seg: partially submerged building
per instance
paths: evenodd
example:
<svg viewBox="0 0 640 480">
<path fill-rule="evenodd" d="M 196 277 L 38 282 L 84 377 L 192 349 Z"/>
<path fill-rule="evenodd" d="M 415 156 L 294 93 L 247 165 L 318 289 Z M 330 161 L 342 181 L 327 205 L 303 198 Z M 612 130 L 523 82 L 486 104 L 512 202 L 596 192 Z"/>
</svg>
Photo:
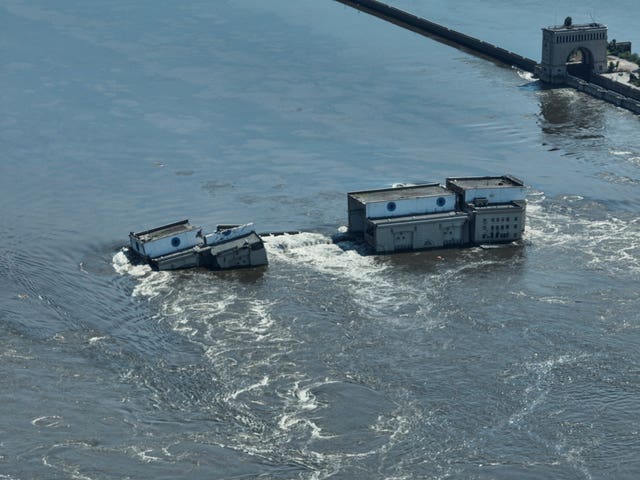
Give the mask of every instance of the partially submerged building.
<svg viewBox="0 0 640 480">
<path fill-rule="evenodd" d="M 523 234 L 526 207 L 525 198 L 526 187 L 520 180 L 510 176 L 494 177 L 472 177 L 448 178 L 445 187 L 437 183 L 354 192 L 348 193 L 348 217 L 349 233 L 362 239 L 378 253 L 385 253 L 492 243 L 505 243 L 519 240 Z"/>
<path fill-rule="evenodd" d="M 522 181 L 509 175 L 498 177 L 477 177 L 447 178 L 447 187 L 458 195 L 458 204 L 460 209 L 468 213 L 469 217 L 469 243 L 473 244 L 513 242 L 521 239 L 524 229 L 526 206 L 526 188 Z"/>
<path fill-rule="evenodd" d="M 445 185 L 434 183 L 352 192 L 348 193 L 348 235 L 364 240 L 376 253 L 384 254 L 395 252 L 512 242 L 521 239 L 524 231 L 526 207 L 526 187 L 519 179 L 507 175 L 483 177 L 447 177 Z M 178 222 L 129 235 L 131 252 L 158 270 L 168 270 L 199 267 L 217 270 L 260 266 L 269 263 L 262 238 L 255 232 L 253 224 L 239 225 L 219 225 L 214 233 L 204 234 L 201 228 L 190 224 L 188 220 Z"/>
<path fill-rule="evenodd" d="M 470 177 L 446 178 L 446 187 L 458 195 L 458 207 L 469 215 L 469 242 L 473 244 L 500 243 L 510 242 L 520 240 L 524 231 L 526 208 L 526 187 L 522 181 L 512 176 L 502 176 L 498 177 Z"/>
<path fill-rule="evenodd" d="M 154 268 L 158 270 L 171 270 L 198 267 L 216 270 L 261 266 L 269 263 L 262 239 L 255 231 L 252 224 L 218 226 L 215 232 L 203 236 L 202 228 L 191 225 L 188 220 L 185 220 L 137 233 L 131 232 L 129 236 L 131 251 Z"/>
<path fill-rule="evenodd" d="M 389 253 L 402 250 L 412 250 L 461 245 L 467 242 L 464 226 L 466 219 L 466 215 L 456 210 L 456 194 L 438 183 L 421 185 L 354 192 L 348 193 L 349 233 L 361 236 L 378 253 Z"/>
</svg>

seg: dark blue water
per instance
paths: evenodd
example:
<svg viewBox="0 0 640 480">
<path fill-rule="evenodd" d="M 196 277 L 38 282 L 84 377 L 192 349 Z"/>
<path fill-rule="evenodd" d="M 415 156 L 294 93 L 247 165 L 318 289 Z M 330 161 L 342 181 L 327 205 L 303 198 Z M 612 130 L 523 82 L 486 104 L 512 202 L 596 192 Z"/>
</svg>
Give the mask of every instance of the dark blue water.
<svg viewBox="0 0 640 480">
<path fill-rule="evenodd" d="M 527 76 L 390 25 L 332 1 L 86 2 L 2 2 L 0 13 L 0 343 L 0 479 L 295 478 L 482 478 L 633 479 L 640 475 L 640 216 L 640 140 L 638 116 L 570 90 L 547 90 Z M 506 248 L 458 250 L 378 257 L 362 256 L 356 244 L 331 244 L 329 238 L 346 220 L 346 192 L 401 182 L 443 181 L 446 176 L 514 173 L 530 185 L 525 244 Z M 219 223 L 255 221 L 259 230 L 301 229 L 302 235 L 268 238 L 269 268 L 243 272 L 155 272 L 130 265 L 120 251 L 129 232 L 188 217 L 207 228 Z M 636 4 L 574 3 L 559 10 L 554 2 L 398 2 L 393 4 L 534 58 L 539 58 L 540 29 L 572 15 L 576 23 L 596 20 L 609 25 L 609 37 L 637 42 Z"/>
</svg>

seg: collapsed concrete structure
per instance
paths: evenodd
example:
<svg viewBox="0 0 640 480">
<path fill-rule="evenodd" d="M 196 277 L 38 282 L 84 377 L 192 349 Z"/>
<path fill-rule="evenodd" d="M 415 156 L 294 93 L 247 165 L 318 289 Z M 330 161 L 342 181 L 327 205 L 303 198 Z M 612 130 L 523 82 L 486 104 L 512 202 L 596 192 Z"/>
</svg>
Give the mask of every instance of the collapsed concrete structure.
<svg viewBox="0 0 640 480">
<path fill-rule="evenodd" d="M 267 265 L 268 261 L 262 238 L 254 231 L 253 224 L 239 225 L 219 225 L 214 233 L 203 235 L 201 228 L 191 225 L 188 220 L 184 220 L 137 233 L 130 232 L 130 251 L 157 270 L 172 270 L 197 267 L 201 267 L 213 270 L 222 270 Z"/>
</svg>

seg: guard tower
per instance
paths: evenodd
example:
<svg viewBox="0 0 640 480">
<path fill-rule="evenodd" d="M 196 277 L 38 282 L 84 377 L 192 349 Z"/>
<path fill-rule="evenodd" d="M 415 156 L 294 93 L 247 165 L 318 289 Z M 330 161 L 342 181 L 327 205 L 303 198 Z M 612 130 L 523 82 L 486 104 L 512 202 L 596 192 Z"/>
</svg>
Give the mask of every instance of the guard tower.
<svg viewBox="0 0 640 480">
<path fill-rule="evenodd" d="M 567 17 L 563 25 L 543 28 L 542 61 L 536 68 L 536 74 L 542 81 L 553 84 L 560 84 L 565 83 L 568 74 L 585 78 L 593 74 L 605 73 L 607 66 L 607 26 L 598 23 L 580 24 L 573 25 L 571 17 Z"/>
</svg>

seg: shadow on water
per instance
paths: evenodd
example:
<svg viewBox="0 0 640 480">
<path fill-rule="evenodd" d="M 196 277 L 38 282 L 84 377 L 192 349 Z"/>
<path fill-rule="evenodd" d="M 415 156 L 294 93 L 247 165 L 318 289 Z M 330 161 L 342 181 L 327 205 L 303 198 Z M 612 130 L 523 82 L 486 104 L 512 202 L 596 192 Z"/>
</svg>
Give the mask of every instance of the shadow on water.
<svg viewBox="0 0 640 480">
<path fill-rule="evenodd" d="M 575 138 L 602 138 L 603 134 L 597 133 L 605 129 L 605 117 L 604 113 L 605 105 L 601 102 L 568 88 L 541 88 L 540 93 L 540 117 L 539 124 L 543 132 L 550 135 L 571 133 Z M 578 132 L 590 132 L 586 137 Z"/>
<path fill-rule="evenodd" d="M 526 91 L 540 91 L 545 89 L 546 88 L 544 83 L 539 80 L 536 80 L 532 81 L 527 81 L 517 87 L 521 90 Z"/>
<path fill-rule="evenodd" d="M 475 265 L 479 267 L 494 270 L 505 267 L 510 268 L 514 265 L 522 265 L 525 255 L 525 244 L 521 242 L 497 245 L 487 245 L 478 247 L 441 249 L 401 252 L 391 254 L 377 255 L 372 248 L 365 244 L 351 241 L 347 242 L 342 241 L 335 244 L 343 250 L 353 250 L 364 256 L 375 257 L 380 264 L 389 266 L 396 270 L 414 273 L 429 274 L 436 273 L 447 267 L 465 265 L 471 267 Z"/>
<path fill-rule="evenodd" d="M 225 271 L 212 271 L 200 269 L 197 271 L 203 275 L 207 275 L 216 280 L 225 281 L 234 281 L 243 284 L 249 285 L 257 283 L 263 279 L 268 267 L 269 266 L 261 266 L 250 268 L 240 269 Z"/>
<path fill-rule="evenodd" d="M 481 270 L 496 271 L 506 268 L 510 269 L 515 265 L 522 265 L 525 255 L 525 248 L 522 243 L 497 245 L 477 247 L 447 249 L 400 253 L 383 257 L 392 267 L 410 271 L 416 273 L 431 273 L 439 271 L 443 268 L 447 268 L 463 266 L 467 269 L 476 267 Z"/>
<path fill-rule="evenodd" d="M 94 245 L 88 245 L 78 265 L 81 272 L 102 276 L 111 276 L 115 273 L 112 263 L 114 254 L 123 248 L 122 242 L 113 242 L 96 244 Z"/>
</svg>

